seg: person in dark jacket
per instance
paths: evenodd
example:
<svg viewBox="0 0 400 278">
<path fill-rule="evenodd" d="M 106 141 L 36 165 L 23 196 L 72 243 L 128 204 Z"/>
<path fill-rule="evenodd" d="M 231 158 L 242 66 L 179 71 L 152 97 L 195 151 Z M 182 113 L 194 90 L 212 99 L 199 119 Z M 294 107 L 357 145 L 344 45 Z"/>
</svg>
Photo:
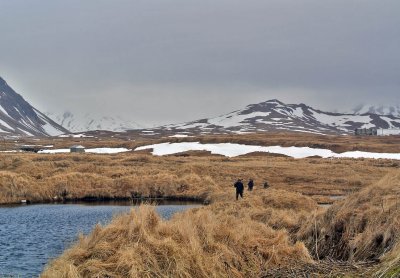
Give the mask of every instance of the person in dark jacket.
<svg viewBox="0 0 400 278">
<path fill-rule="evenodd" d="M 251 178 L 248 183 L 248 191 L 252 191 L 254 186 L 254 182 Z"/>
<path fill-rule="evenodd" d="M 235 182 L 234 186 L 236 189 L 236 200 L 240 199 L 239 198 L 239 195 L 242 199 L 243 197 L 244 186 L 241 179 L 239 179 Z"/>
</svg>

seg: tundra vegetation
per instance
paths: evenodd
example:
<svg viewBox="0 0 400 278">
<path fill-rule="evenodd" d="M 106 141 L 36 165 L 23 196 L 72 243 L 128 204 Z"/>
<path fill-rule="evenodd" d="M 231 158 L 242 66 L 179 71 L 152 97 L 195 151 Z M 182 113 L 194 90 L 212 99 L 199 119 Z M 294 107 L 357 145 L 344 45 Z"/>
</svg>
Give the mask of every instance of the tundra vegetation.
<svg viewBox="0 0 400 278">
<path fill-rule="evenodd" d="M 83 236 L 61 256 L 50 263 L 42 275 L 48 277 L 280 277 L 309 275 L 317 277 L 358 276 L 394 277 L 400 276 L 400 243 L 399 239 L 400 215 L 400 162 L 392 160 L 307 158 L 298 160 L 287 157 L 256 153 L 234 158 L 228 158 L 203 152 L 190 152 L 163 157 L 155 157 L 146 152 L 131 152 L 116 155 L 0 153 L 0 203 L 18 203 L 22 198 L 32 202 L 47 202 L 90 198 L 103 199 L 156 197 L 191 198 L 203 201 L 209 205 L 177 214 L 169 221 L 162 220 L 151 205 L 144 205 L 128 214 L 116 217 L 108 226 L 98 226 L 87 236 Z M 338 137 L 337 141 L 321 136 L 299 135 L 296 145 L 294 135 L 263 137 L 257 134 L 242 136 L 222 136 L 191 138 L 191 141 L 216 142 L 229 142 L 266 145 L 288 145 L 324 147 L 337 151 L 357 150 L 395 152 L 399 139 L 395 137 L 381 138 L 360 138 L 361 149 L 353 137 Z M 125 139 L 93 139 L 81 139 L 87 147 L 133 147 L 157 142 L 190 140 L 186 138 L 140 140 L 129 142 Z M 239 177 L 244 179 L 253 178 L 256 184 L 254 192 L 245 192 L 245 200 L 235 201 L 232 183 Z M 63 147 L 72 143 L 70 138 L 54 142 L 55 147 Z M 263 181 L 268 181 L 271 187 L 267 189 L 262 188 Z M 318 204 L 333 204 L 329 208 Z M 338 196 L 344 196 L 344 200 L 336 200 Z"/>
</svg>

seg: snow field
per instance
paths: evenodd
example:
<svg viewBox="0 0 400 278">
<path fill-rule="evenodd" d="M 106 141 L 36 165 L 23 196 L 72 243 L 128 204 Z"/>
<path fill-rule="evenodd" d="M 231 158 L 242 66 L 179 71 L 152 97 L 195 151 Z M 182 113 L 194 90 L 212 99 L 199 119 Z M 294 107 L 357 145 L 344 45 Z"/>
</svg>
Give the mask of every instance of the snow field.
<svg viewBox="0 0 400 278">
<path fill-rule="evenodd" d="M 339 154 L 327 149 L 321 149 L 305 147 L 292 147 L 270 146 L 269 147 L 228 143 L 208 144 L 202 144 L 198 142 L 183 142 L 181 143 L 163 143 L 139 147 L 134 150 L 136 151 L 153 149 L 152 154 L 158 156 L 174 154 L 189 151 L 209 151 L 213 154 L 222 155 L 228 157 L 234 157 L 254 152 L 261 152 L 286 155 L 298 159 L 315 156 L 319 156 L 323 158 L 362 158 L 385 159 L 395 159 L 400 160 L 400 153 L 379 153 L 355 151 L 341 153 Z"/>
<path fill-rule="evenodd" d="M 86 149 L 85 151 L 86 153 L 103 154 L 114 154 L 126 152 L 131 151 L 130 149 L 122 148 L 94 148 L 90 149 Z M 38 152 L 38 153 L 43 154 L 47 154 L 66 153 L 70 153 L 70 149 L 52 149 L 50 150 L 43 150 Z"/>
</svg>

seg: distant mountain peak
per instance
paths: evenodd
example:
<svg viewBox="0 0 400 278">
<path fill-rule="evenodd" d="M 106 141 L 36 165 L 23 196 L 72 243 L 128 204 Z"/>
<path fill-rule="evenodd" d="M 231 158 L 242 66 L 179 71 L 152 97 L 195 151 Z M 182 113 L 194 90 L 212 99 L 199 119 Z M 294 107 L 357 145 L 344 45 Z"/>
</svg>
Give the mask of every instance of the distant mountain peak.
<svg viewBox="0 0 400 278">
<path fill-rule="evenodd" d="M 285 104 L 281 101 L 277 99 L 271 99 L 266 101 L 263 103 L 276 104 L 283 105 Z"/>
<path fill-rule="evenodd" d="M 262 102 L 254 104 L 250 104 L 249 106 L 260 106 L 277 105 L 284 105 L 286 104 L 277 99 L 272 99 L 270 100 L 269 100 Z"/>
<path fill-rule="evenodd" d="M 166 129 L 172 132 L 185 132 L 205 134 L 214 133 L 239 133 L 258 132 L 281 131 L 289 131 L 304 132 L 322 134 L 346 134 L 353 133 L 355 128 L 400 128 L 400 117 L 391 116 L 387 117 L 376 114 L 361 115 L 354 113 L 341 113 L 325 112 L 314 108 L 303 103 L 297 104 L 286 104 L 276 99 L 266 100 L 268 101 L 248 105 L 244 109 L 238 110 L 213 118 L 199 120 L 186 123 L 161 127 L 161 129 Z"/>
<path fill-rule="evenodd" d="M 386 115 L 390 115 L 398 117 L 400 117 L 400 104 L 388 106 L 380 105 L 372 105 L 369 104 L 365 105 L 359 105 L 355 107 L 351 112 L 359 115 L 368 114 Z"/>
<path fill-rule="evenodd" d="M 141 129 L 146 128 L 135 122 L 130 120 L 126 120 L 119 116 L 112 116 L 106 115 L 100 116 L 89 113 L 75 113 L 68 111 L 66 111 L 60 114 L 51 112 L 47 112 L 46 115 L 55 120 L 56 122 L 72 132 L 82 132 L 100 130 L 119 132 L 130 130 Z"/>
<path fill-rule="evenodd" d="M 40 136 L 57 135 L 67 132 L 69 131 L 56 123 L 32 106 L 20 95 L 11 88 L 4 79 L 0 77 L 0 135 L 17 136 Z"/>
</svg>

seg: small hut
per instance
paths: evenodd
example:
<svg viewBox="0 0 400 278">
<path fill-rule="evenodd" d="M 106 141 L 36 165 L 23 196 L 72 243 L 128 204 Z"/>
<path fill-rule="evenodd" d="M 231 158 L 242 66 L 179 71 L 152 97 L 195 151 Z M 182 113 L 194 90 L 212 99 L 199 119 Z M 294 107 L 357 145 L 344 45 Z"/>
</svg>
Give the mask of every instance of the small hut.
<svg viewBox="0 0 400 278">
<path fill-rule="evenodd" d="M 80 145 L 75 145 L 71 147 L 70 148 L 70 152 L 73 153 L 84 153 L 85 151 L 85 147 Z"/>
</svg>

